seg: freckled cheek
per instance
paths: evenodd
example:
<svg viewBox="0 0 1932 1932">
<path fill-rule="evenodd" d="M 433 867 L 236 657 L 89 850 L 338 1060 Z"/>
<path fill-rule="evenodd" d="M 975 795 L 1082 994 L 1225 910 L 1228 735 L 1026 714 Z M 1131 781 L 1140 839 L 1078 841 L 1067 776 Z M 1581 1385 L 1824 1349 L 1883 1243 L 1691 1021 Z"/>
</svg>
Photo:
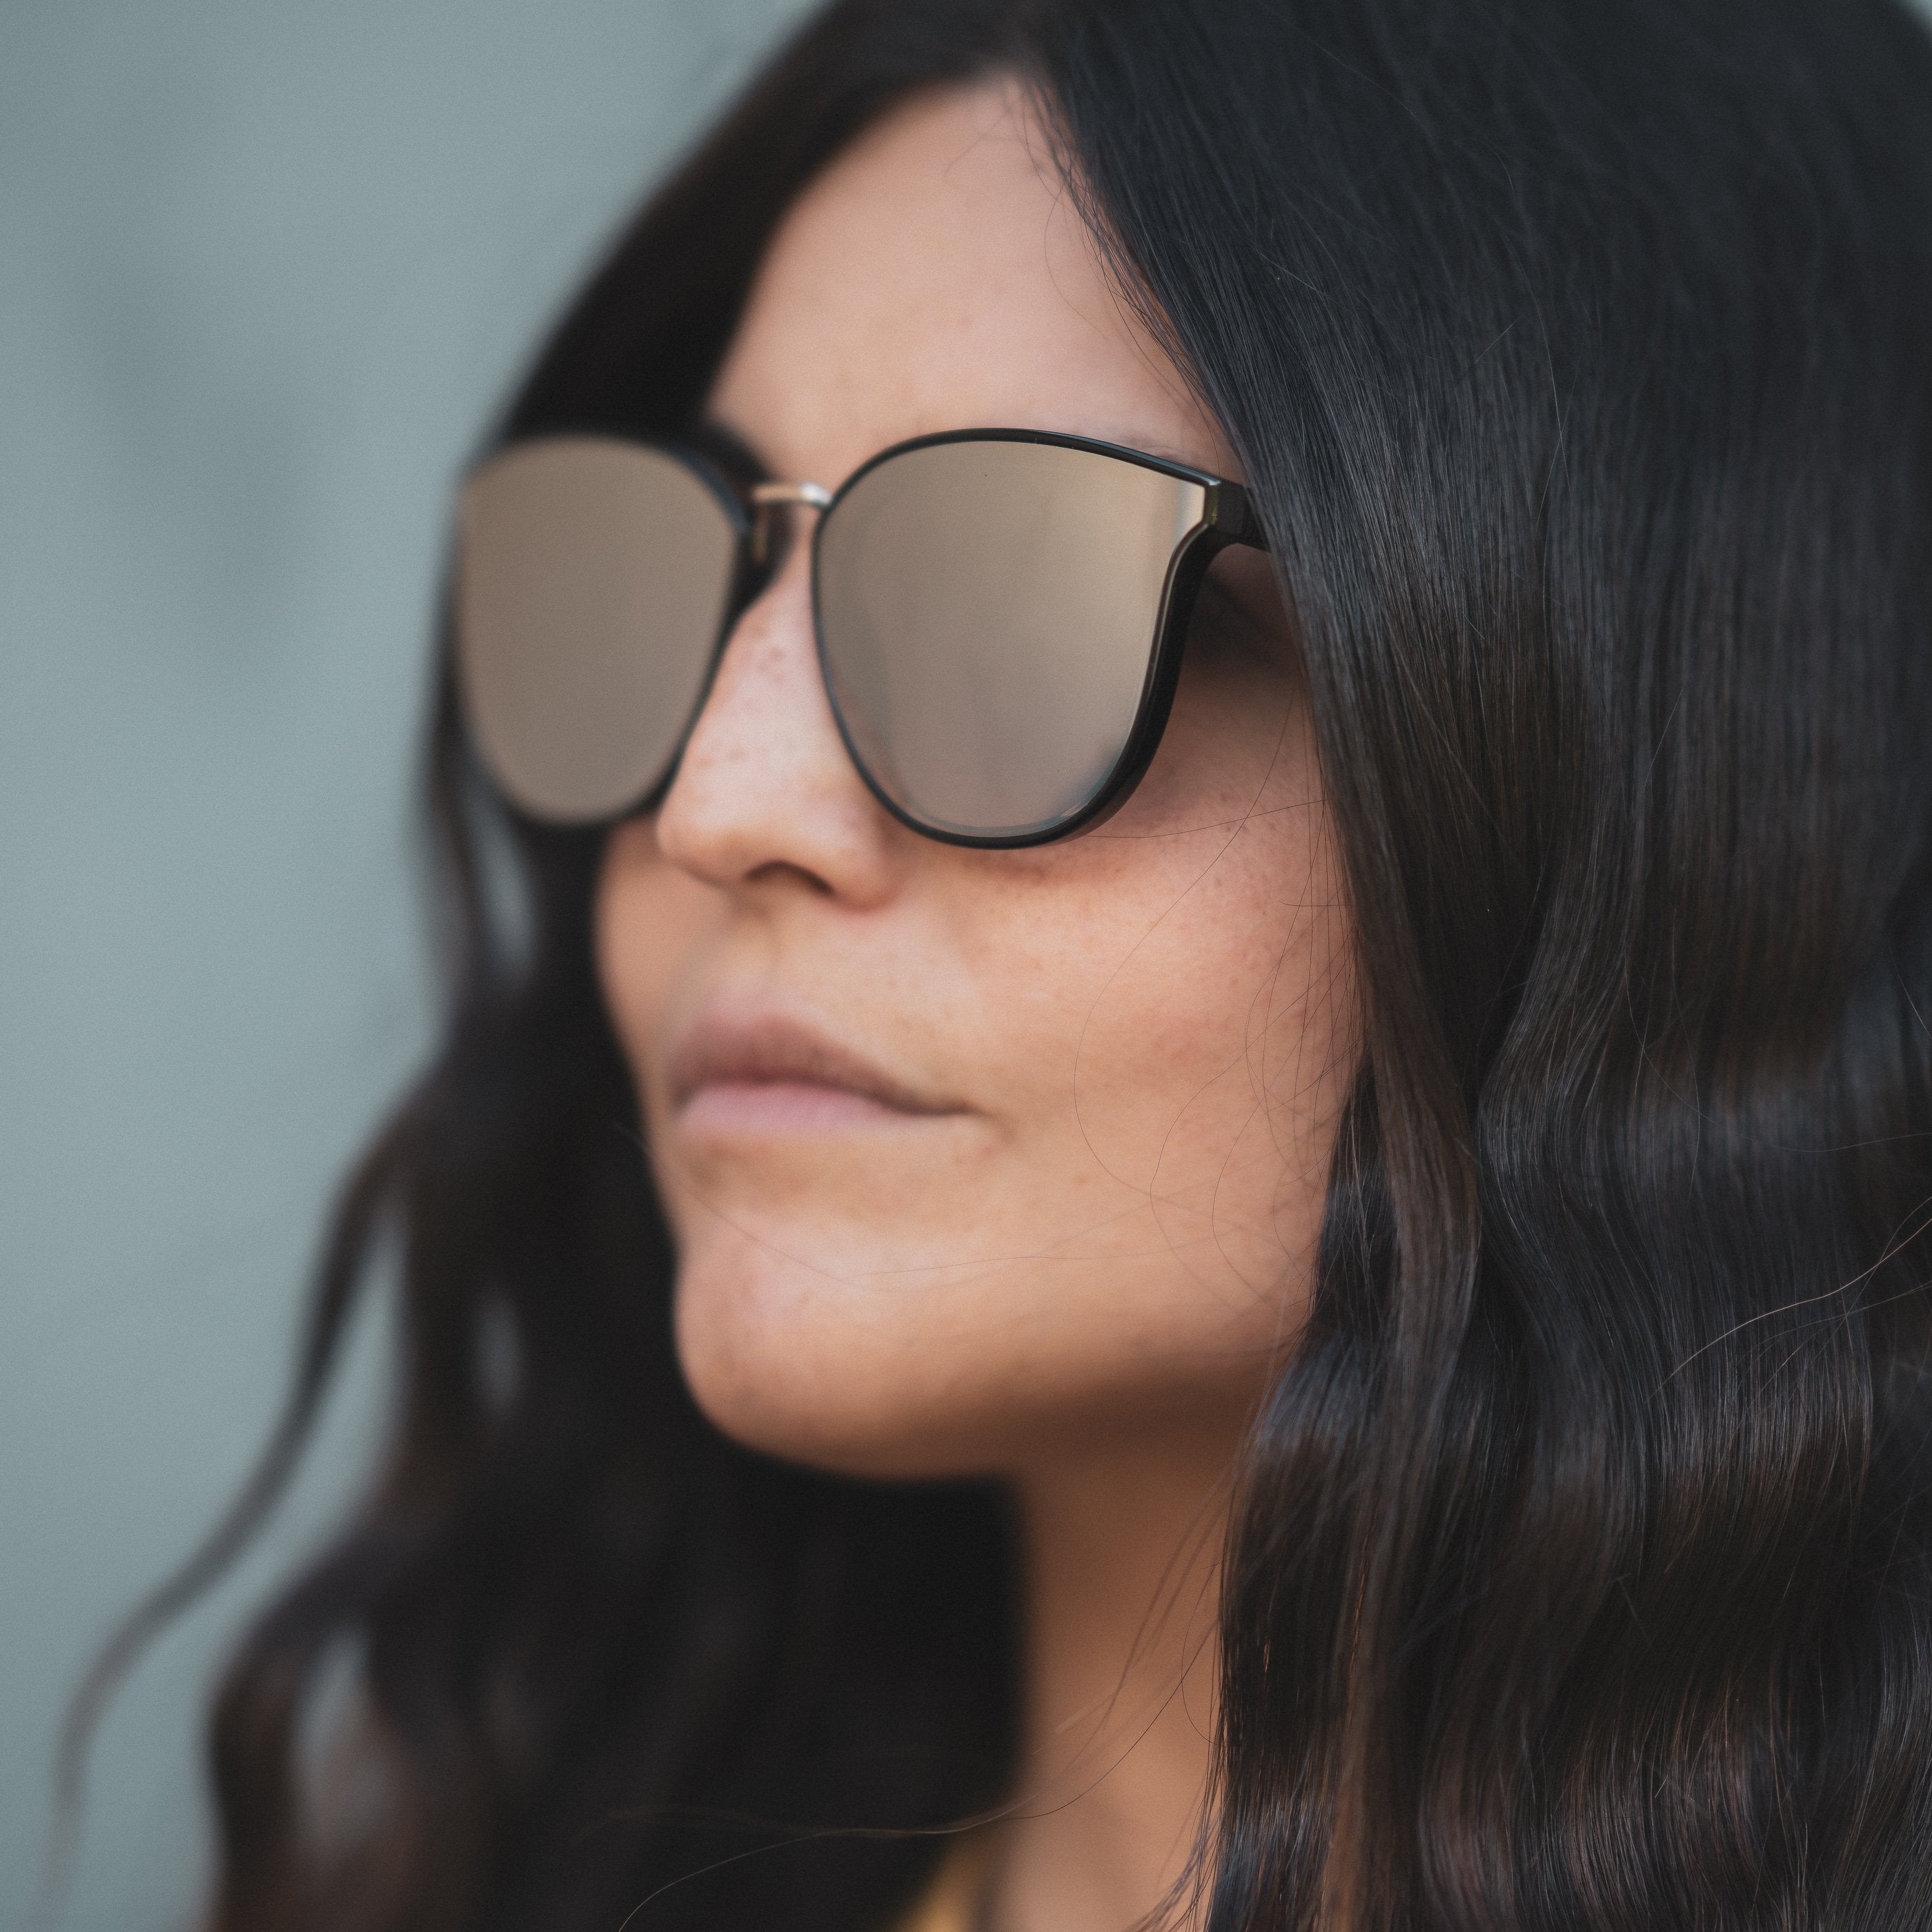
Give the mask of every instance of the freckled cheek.
<svg viewBox="0 0 1932 1932">
<path fill-rule="evenodd" d="M 1132 895 L 1133 929 L 1116 931 L 1104 974 L 1086 973 L 1087 991 L 1070 1017 L 1078 1026 L 1073 1093 L 1080 1130 L 1096 1159 L 1115 1176 L 1147 1186 L 1166 1172 L 1185 1140 L 1195 1162 L 1220 1161 L 1260 1108 L 1270 1106 L 1270 1070 L 1334 1055 L 1330 993 L 1340 939 L 1320 876 L 1324 869 L 1306 817 L 1297 815 L 1179 842 L 1165 864 Z"/>
</svg>

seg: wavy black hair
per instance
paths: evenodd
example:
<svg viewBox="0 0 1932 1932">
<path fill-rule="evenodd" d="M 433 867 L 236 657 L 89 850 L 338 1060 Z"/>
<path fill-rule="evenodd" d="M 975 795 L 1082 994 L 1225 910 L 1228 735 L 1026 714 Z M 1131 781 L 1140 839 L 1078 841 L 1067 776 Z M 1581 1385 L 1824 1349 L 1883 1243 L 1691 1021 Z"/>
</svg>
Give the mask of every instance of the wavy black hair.
<svg viewBox="0 0 1932 1932">
<path fill-rule="evenodd" d="M 1213 1932 L 1794 1932 L 1932 1927 L 1932 44 L 1896 0 L 844 0 L 811 21 L 628 231 L 546 346 L 500 431 L 676 430 L 698 409 L 769 237 L 802 182 L 911 90 L 1004 70 L 1036 90 L 1081 206 L 1118 274 L 1227 433 L 1264 520 L 1303 656 L 1352 914 L 1364 1048 L 1333 1160 L 1312 1316 L 1251 1441 L 1225 1571 L 1219 1772 L 1202 1867 Z M 405 1401 L 381 1480 L 353 1526 L 267 1613 L 229 1670 L 213 1721 L 223 1932 L 860 1932 L 887 1925 L 930 1870 L 944 1826 L 999 1804 L 1016 1766 L 1016 1566 L 1000 1497 L 986 1488 L 871 1486 L 778 1466 L 719 1437 L 680 1385 L 668 1322 L 674 1260 L 638 1151 L 634 1097 L 598 996 L 588 932 L 598 839 L 507 817 L 471 761 L 444 679 L 429 781 L 448 910 L 449 1019 L 441 1052 L 347 1190 L 274 1483 L 314 1405 L 355 1285 L 393 1244 L 406 1330 Z M 317 1684 L 352 1682 L 330 1780 L 312 1768 Z"/>
</svg>

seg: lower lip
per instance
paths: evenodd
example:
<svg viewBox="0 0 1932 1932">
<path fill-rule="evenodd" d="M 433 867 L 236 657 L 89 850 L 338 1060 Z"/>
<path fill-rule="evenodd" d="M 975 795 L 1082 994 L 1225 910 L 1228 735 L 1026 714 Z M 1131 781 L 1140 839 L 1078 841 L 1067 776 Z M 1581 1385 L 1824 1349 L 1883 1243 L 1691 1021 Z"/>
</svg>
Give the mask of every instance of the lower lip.
<svg viewBox="0 0 1932 1932">
<path fill-rule="evenodd" d="M 905 1110 L 847 1089 L 816 1083 L 790 1082 L 728 1082 L 707 1084 L 694 1091 L 679 1110 L 676 1123 L 682 1132 L 734 1138 L 790 1136 L 872 1130 L 944 1117 Z"/>
</svg>

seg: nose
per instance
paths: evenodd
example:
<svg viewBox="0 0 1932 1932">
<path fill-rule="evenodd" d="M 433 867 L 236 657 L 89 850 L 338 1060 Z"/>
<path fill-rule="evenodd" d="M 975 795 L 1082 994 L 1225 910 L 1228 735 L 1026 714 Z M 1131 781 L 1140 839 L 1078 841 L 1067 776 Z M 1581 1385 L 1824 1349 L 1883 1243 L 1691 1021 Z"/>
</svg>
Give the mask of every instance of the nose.
<svg viewBox="0 0 1932 1932">
<path fill-rule="evenodd" d="M 666 859 L 705 882 L 727 889 L 802 883 L 854 906 L 873 906 L 890 896 L 904 872 L 911 836 L 879 806 L 854 765 L 838 728 L 819 670 L 812 610 L 809 544 L 798 540 L 772 581 L 740 616 L 725 644 L 715 677 L 656 816 L 656 843 Z M 801 493 L 813 486 L 766 486 L 802 494 L 763 500 L 820 509 L 823 504 Z"/>
</svg>

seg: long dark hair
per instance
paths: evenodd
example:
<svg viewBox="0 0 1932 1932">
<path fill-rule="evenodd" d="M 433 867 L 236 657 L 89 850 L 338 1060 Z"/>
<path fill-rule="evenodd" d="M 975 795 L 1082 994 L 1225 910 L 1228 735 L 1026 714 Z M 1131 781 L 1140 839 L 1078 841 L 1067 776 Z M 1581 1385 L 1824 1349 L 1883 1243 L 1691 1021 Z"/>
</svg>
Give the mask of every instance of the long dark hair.
<svg viewBox="0 0 1932 1932">
<path fill-rule="evenodd" d="M 808 28 L 633 226 L 552 338 L 502 428 L 675 428 L 702 397 L 766 239 L 800 184 L 883 108 L 916 87 L 1006 68 L 1036 88 L 1095 233 L 1228 435 L 1264 520 L 1303 653 L 1352 909 L 1365 1048 L 1334 1156 L 1312 1317 L 1252 1439 L 1226 1570 L 1220 1764 L 1204 1870 L 1216 1932 L 1497 1932 L 1932 1926 L 1932 1388 L 1928 1388 L 1932 1090 L 1932 45 L 1895 0 L 843 0 Z M 406 1380 L 386 1472 L 353 1528 L 268 1612 L 228 1673 L 214 1721 L 224 1930 L 616 1927 L 857 1932 L 886 1924 L 931 1868 L 940 1828 L 1000 1802 L 1016 1761 L 1016 1570 L 999 1496 L 986 1489 L 871 1486 L 778 1466 L 724 1442 L 694 1412 L 671 1356 L 669 1250 L 592 968 L 587 914 L 598 843 L 506 819 L 474 770 L 443 688 L 430 782 L 449 912 L 450 1017 L 442 1053 L 352 1180 L 331 1252 L 295 1414 L 311 1404 L 356 1281 L 399 1256 Z M 329 1774 L 314 1770 L 318 1684 L 351 1683 Z"/>
</svg>

